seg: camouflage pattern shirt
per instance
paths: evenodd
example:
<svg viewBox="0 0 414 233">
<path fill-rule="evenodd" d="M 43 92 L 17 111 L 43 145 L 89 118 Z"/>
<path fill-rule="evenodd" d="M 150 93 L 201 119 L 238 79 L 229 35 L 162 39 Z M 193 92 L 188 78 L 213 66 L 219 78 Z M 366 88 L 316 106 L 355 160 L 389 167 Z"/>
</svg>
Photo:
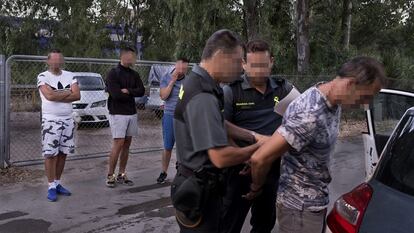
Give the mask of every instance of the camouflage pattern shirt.
<svg viewBox="0 0 414 233">
<path fill-rule="evenodd" d="M 291 209 L 317 211 L 326 208 L 329 202 L 328 189 L 328 185 L 331 180 L 329 169 L 330 154 L 333 151 L 339 130 L 339 125 L 341 110 L 340 106 L 332 106 L 317 87 L 312 87 L 305 92 L 291 103 L 285 113 L 281 126 L 277 131 L 290 144 L 291 148 L 282 158 L 277 203 Z"/>
</svg>

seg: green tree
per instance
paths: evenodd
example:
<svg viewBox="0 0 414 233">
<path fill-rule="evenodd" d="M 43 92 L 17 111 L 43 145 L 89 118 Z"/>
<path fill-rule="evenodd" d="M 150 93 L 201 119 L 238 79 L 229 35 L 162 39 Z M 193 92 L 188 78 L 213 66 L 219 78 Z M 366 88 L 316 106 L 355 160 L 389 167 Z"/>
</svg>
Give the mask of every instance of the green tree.
<svg viewBox="0 0 414 233">
<path fill-rule="evenodd" d="M 55 8 L 59 23 L 53 28 L 54 37 L 53 35 L 52 45 L 62 49 L 67 56 L 75 56 L 80 57 L 85 56 L 94 57 L 98 57 L 102 56 L 102 48 L 104 48 L 108 38 L 108 32 L 104 30 L 106 24 L 105 20 L 98 17 L 92 8 L 94 3 L 94 0 L 76 1 L 65 0 L 67 1 L 56 1 Z"/>
<path fill-rule="evenodd" d="M 297 70 L 299 74 L 303 74 L 309 71 L 310 63 L 310 57 L 309 34 L 309 26 L 310 4 L 310 0 L 297 0 L 296 3 L 297 31 L 296 35 L 297 41 Z"/>
<path fill-rule="evenodd" d="M 270 43 L 273 51 L 272 51 L 275 58 L 274 72 L 278 73 L 291 74 L 297 72 L 296 61 L 296 36 L 294 14 L 294 4 L 290 1 L 268 0 L 260 9 L 260 29 L 259 36 Z"/>
<path fill-rule="evenodd" d="M 53 48 L 61 48 L 66 56 L 91 56 L 98 57 L 103 55 L 102 50 L 108 42 L 108 33 L 104 31 L 105 19 L 98 17 L 96 10 L 96 0 L 78 1 L 63 0 L 61 1 L 39 0 L 26 1 L 22 0 L 11 0 L 4 3 L 0 10 L 3 16 L 1 21 L 3 30 L 0 31 L 0 38 L 5 41 L 1 45 L 2 53 L 11 54 L 21 53 L 22 54 L 45 54 L 48 49 Z M 50 32 L 51 40 L 48 47 L 44 48 L 40 48 L 39 37 L 41 30 Z"/>
<path fill-rule="evenodd" d="M 225 28 L 230 29 L 239 33 L 242 31 L 242 25 L 240 9 L 236 8 L 233 1 L 227 0 L 195 0 L 172 0 L 174 9 L 176 13 L 174 23 L 176 42 L 176 52 L 179 52 L 188 57 L 193 61 L 200 61 L 202 51 L 206 41 L 212 33 L 217 30 Z"/>
</svg>

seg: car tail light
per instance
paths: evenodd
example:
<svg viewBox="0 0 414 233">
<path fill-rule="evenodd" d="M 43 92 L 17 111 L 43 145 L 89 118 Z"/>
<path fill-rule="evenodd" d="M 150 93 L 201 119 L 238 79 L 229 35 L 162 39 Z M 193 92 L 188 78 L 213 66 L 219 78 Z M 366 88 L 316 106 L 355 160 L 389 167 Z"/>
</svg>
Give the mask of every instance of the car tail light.
<svg viewBox="0 0 414 233">
<path fill-rule="evenodd" d="M 334 207 L 328 216 L 327 223 L 332 233 L 354 233 L 358 232 L 360 226 L 366 209 L 368 205 L 373 193 L 373 189 L 367 184 L 363 183 L 350 192 L 345 194 L 341 197 L 335 202 Z"/>
</svg>

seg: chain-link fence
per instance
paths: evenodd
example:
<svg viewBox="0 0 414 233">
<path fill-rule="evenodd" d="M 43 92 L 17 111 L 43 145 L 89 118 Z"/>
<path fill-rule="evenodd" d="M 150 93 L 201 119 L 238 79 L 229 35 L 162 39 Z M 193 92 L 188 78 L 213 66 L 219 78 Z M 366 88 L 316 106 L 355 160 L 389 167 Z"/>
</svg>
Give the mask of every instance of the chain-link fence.
<svg viewBox="0 0 414 233">
<path fill-rule="evenodd" d="M 12 164 L 18 165 L 25 164 L 33 164 L 42 162 L 41 149 L 41 102 L 37 85 L 37 75 L 47 70 L 45 62 L 46 57 L 36 56 L 25 56 L 20 55 L 8 57 L 6 64 L 6 72 L 1 73 L 2 63 L 0 58 L 0 89 L 0 105 L 4 118 L 0 116 L 0 131 L 0 146 L 4 146 L 0 151 L 0 164 L 2 158 Z M 104 80 L 109 70 L 118 64 L 118 60 L 81 58 L 66 58 L 64 69 L 75 73 L 81 90 L 81 100 L 73 103 L 74 118 L 78 121 L 75 132 L 76 154 L 71 159 L 107 156 L 110 150 L 112 141 L 108 120 L 107 99 Z M 163 103 L 159 96 L 159 80 L 162 75 L 173 69 L 175 63 L 144 61 L 139 61 L 134 68 L 139 73 L 146 88 L 146 93 L 144 97 L 136 98 L 135 101 L 138 114 L 139 136 L 133 140 L 131 147 L 131 154 L 154 150 L 160 150 L 162 146 L 162 137 L 161 120 L 163 108 Z M 335 75 L 304 76 L 296 75 L 277 75 L 291 81 L 301 92 L 318 82 L 331 80 Z M 390 80 L 390 87 L 400 89 L 412 91 L 414 86 L 414 80 Z M 365 119 L 364 110 L 343 110 L 345 120 L 352 119 L 361 120 Z M 62 86 L 57 89 L 66 87 Z"/>
<path fill-rule="evenodd" d="M 6 145 L 7 141 L 6 136 L 6 104 L 5 106 L 6 100 L 6 79 L 5 64 L 6 60 L 4 55 L 0 55 L 0 169 L 4 167 L 6 159 Z"/>
<path fill-rule="evenodd" d="M 37 84 L 37 75 L 47 70 L 45 62 L 46 57 L 34 56 L 12 56 L 7 61 L 8 85 L 7 95 L 9 111 L 6 132 L 8 132 L 9 156 L 8 161 L 13 164 L 30 164 L 42 162 L 41 149 L 41 101 Z M 74 119 L 78 122 L 76 126 L 75 134 L 76 154 L 70 158 L 95 157 L 106 156 L 110 151 L 112 140 L 109 125 L 109 113 L 107 109 L 107 97 L 104 80 L 109 70 L 118 64 L 118 60 L 77 58 L 65 58 L 64 70 L 73 71 L 79 85 L 81 94 L 81 99 L 72 103 Z M 164 73 L 173 70 L 174 63 L 161 62 L 139 61 L 134 68 L 139 73 L 147 91 L 144 97 L 135 98 L 138 115 L 139 135 L 131 144 L 131 153 L 138 153 L 151 150 L 161 150 L 162 144 L 161 121 L 163 103 L 159 97 L 159 79 Z M 58 84 L 55 88 L 60 89 L 67 88 Z"/>
</svg>

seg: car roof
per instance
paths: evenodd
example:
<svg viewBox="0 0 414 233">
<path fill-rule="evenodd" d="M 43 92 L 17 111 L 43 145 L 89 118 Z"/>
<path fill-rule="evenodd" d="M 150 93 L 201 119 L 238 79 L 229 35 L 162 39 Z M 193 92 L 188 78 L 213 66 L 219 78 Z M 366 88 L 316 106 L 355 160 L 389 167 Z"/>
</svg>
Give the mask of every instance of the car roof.
<svg viewBox="0 0 414 233">
<path fill-rule="evenodd" d="M 414 92 L 407 91 L 394 89 L 387 89 L 385 88 L 380 90 L 380 93 L 386 93 L 391 94 L 404 95 L 414 97 Z"/>
<path fill-rule="evenodd" d="M 101 74 L 97 73 L 89 72 L 71 72 L 76 76 L 89 76 L 98 77 L 102 77 Z"/>
<path fill-rule="evenodd" d="M 414 92 L 408 91 L 399 90 L 393 89 L 381 89 L 380 92 L 381 93 L 389 94 L 400 95 L 414 98 Z M 409 108 L 408 108 L 406 112 L 408 113 L 409 112 L 410 114 L 414 112 L 414 106 Z"/>
</svg>

